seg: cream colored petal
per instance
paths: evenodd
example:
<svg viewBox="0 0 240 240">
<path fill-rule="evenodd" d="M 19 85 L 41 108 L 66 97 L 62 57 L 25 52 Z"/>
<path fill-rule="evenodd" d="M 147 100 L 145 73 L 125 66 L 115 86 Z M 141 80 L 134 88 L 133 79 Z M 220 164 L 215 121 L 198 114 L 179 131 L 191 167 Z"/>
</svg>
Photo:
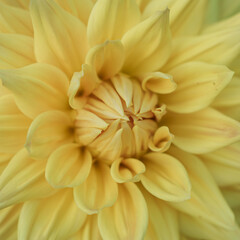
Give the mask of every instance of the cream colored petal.
<svg viewBox="0 0 240 240">
<path fill-rule="evenodd" d="M 114 40 L 121 39 L 122 35 L 139 22 L 140 18 L 140 12 L 136 3 L 135 0 L 114 0 L 116 1 L 108 0 L 98 0 L 90 14 L 88 25 L 87 32 L 89 44 L 92 46 L 103 43 L 107 40 Z"/>
<path fill-rule="evenodd" d="M 160 101 L 166 104 L 168 109 L 174 112 L 181 113 L 189 113 L 197 111 L 207 107 L 214 99 L 226 86 L 231 80 L 233 75 L 233 72 L 225 66 L 217 65 L 210 64 L 201 62 L 189 62 L 178 66 L 170 71 L 170 73 L 177 84 L 177 88 L 172 94 L 166 95 L 160 97 Z"/>
<path fill-rule="evenodd" d="M 19 205 L 14 205 L 1 210 L 0 211 L 0 227 L 1 225 L 0 231 L 0 235 L 2 239 L 6 240 L 10 240 L 17 239 L 18 223 L 18 221 L 22 204 L 17 204 Z"/>
<path fill-rule="evenodd" d="M 221 187 L 229 186 L 237 184 L 240 184 L 240 157 L 239 159 L 240 153 L 240 142 L 239 142 L 237 143 L 236 143 L 220 149 L 214 152 L 209 153 L 202 155 L 199 156 L 204 162 L 216 181 L 218 185 L 223 186 Z"/>
<path fill-rule="evenodd" d="M 1 2 L 2 2 L 9 5 L 10 6 L 12 6 L 25 9 L 29 10 L 28 9 L 30 0 L 1 0 Z"/>
<path fill-rule="evenodd" d="M 229 65 L 233 62 L 235 58 L 239 56 L 240 44 L 240 27 L 239 27 L 225 29 L 215 32 L 195 37 L 181 38 L 175 41 L 172 52 L 172 54 L 164 69 L 166 71 L 180 64 L 191 61 L 201 61 L 210 63 L 215 64 Z"/>
<path fill-rule="evenodd" d="M 24 147 L 24 145 L 28 129 L 30 125 L 31 121 L 30 119 L 23 115 L 17 107 L 14 100 L 13 96 L 10 94 L 0 97 L 0 152 L 13 154 L 17 152 L 19 150 Z"/>
<path fill-rule="evenodd" d="M 60 146 L 64 144 L 69 143 L 73 141 L 73 132 L 72 128 L 73 128 L 71 119 L 68 115 L 62 112 L 58 111 L 49 111 L 41 114 L 33 121 L 29 128 L 25 145 L 31 156 L 37 159 L 42 159 L 46 158 L 56 149 Z"/>
<path fill-rule="evenodd" d="M 201 219 L 207 223 L 212 224 L 218 227 L 231 230 L 235 228 L 234 217 L 232 212 L 228 205 L 225 201 L 220 192 L 216 184 L 211 175 L 204 164 L 195 156 L 182 151 L 176 148 L 170 148 L 170 154 L 178 158 L 182 162 L 186 169 L 188 173 L 192 186 L 191 197 L 190 199 L 180 203 L 169 203 L 171 206 L 184 213 L 195 218 Z"/>
<path fill-rule="evenodd" d="M 125 50 L 125 60 L 123 68 L 124 72 L 133 74 L 137 74 L 154 71 L 158 70 L 167 60 L 170 54 L 171 44 L 171 40 L 168 21 L 169 13 L 169 9 L 162 12 L 158 12 L 144 21 L 140 23 L 130 30 L 123 36 L 122 40 Z"/>
<path fill-rule="evenodd" d="M 10 6 L 6 4 L 0 2 L 0 32 L 3 33 L 17 33 L 25 35 L 33 36 L 33 32 L 31 20 L 30 16 L 28 11 L 18 8 Z"/>
<path fill-rule="evenodd" d="M 0 199 L 0 208 L 4 208 L 11 205 L 21 202 L 27 201 L 31 199 L 40 198 L 45 197 L 54 192 L 54 190 L 47 182 L 44 175 L 46 162 L 44 161 L 36 161 L 30 158 L 26 150 L 22 149 L 13 157 L 8 165 L 3 172 L 0 178 L 0 192 L 1 190 Z"/>
<path fill-rule="evenodd" d="M 52 110 L 62 110 L 64 111 L 69 110 L 68 100 L 67 98 L 68 80 L 66 76 L 62 71 L 57 68 L 47 64 L 35 63 L 37 64 L 30 65 L 20 69 L 4 70 L 0 70 L 0 78 L 2 81 L 3 85 L 7 88 L 14 94 L 17 105 L 24 114 L 31 118 L 35 118 L 36 116 L 45 111 Z"/>
<path fill-rule="evenodd" d="M 33 50 L 33 39 L 30 37 L 22 35 L 14 34 L 0 34 L 0 50 L 1 54 L 0 59 L 0 69 L 7 69 L 23 67 L 24 66 L 29 65 L 35 62 L 35 58 Z"/>
<path fill-rule="evenodd" d="M 144 90 L 149 90 L 155 93 L 162 94 L 167 94 L 172 92 L 175 91 L 175 90 L 177 86 L 173 79 L 171 75 L 162 73 L 160 72 L 154 72 L 150 73 L 147 73 L 139 77 L 142 83 L 142 86 Z"/>
<path fill-rule="evenodd" d="M 124 48 L 120 40 L 116 40 L 112 41 L 107 41 L 90 49 L 86 57 L 86 63 L 92 66 L 96 71 L 99 77 L 103 79 L 109 79 L 118 73 L 121 69 L 123 65 L 124 59 Z"/>
<path fill-rule="evenodd" d="M 9 162 L 13 156 L 13 154 L 5 153 L 0 153 L 0 177 L 2 173 L 7 166 L 8 166 Z"/>
<path fill-rule="evenodd" d="M 210 224 L 200 218 L 194 217 L 184 214 L 180 213 L 179 216 L 180 228 L 183 233 L 193 238 L 202 239 L 206 239 L 227 240 L 225 239 L 234 240 L 238 240 L 240 237 L 240 230 L 236 224 L 233 229 L 229 230 L 219 227 L 213 224 Z"/>
<path fill-rule="evenodd" d="M 123 159 L 119 158 L 120 159 L 115 160 L 111 166 L 111 174 L 114 180 L 119 183 L 127 182 L 132 181 L 130 182 L 135 182 L 140 181 L 141 175 L 146 170 L 144 165 L 140 160 L 133 158 L 127 158 Z"/>
<path fill-rule="evenodd" d="M 171 144 L 174 136 L 170 133 L 168 127 L 164 126 L 163 126 L 159 128 L 158 128 L 154 135 L 150 140 L 148 144 L 148 146 L 152 151 L 157 152 L 163 152 L 167 151 Z"/>
<path fill-rule="evenodd" d="M 33 23 L 34 33 L 35 54 L 38 61 L 51 64 L 63 69 L 70 78 L 75 71 L 80 71 L 82 65 L 84 61 L 87 49 L 86 28 L 82 22 L 64 10 L 53 0 L 32 0 L 30 6 L 30 11 Z"/>
<path fill-rule="evenodd" d="M 143 239 L 147 228 L 148 218 L 148 212 L 146 203 L 144 198 L 142 194 L 138 188 L 134 183 L 124 183 L 119 185 L 119 192 L 118 199 L 115 204 L 111 207 L 103 209 L 99 214 L 98 220 L 98 224 L 100 232 L 104 240 L 118 240 L 127 239 L 136 240 Z"/>
<path fill-rule="evenodd" d="M 86 215 L 82 211 L 78 209 L 73 199 L 72 194 L 72 190 L 62 190 L 50 197 L 40 200 L 33 200 L 26 203 L 23 206 L 20 216 L 18 228 L 18 235 L 19 239 L 58 239 L 60 240 L 69 239 L 69 237 L 78 231 L 84 222 Z"/>
<path fill-rule="evenodd" d="M 198 154 L 202 154 L 210 152 L 218 149 L 240 140 L 240 123 L 230 118 L 211 108 L 207 108 L 195 113 L 181 115 L 181 114 L 173 114 L 168 113 L 164 120 L 167 125 L 174 136 L 173 143 L 178 147 L 185 151 L 192 153 Z"/>
<path fill-rule="evenodd" d="M 70 143 L 60 147 L 51 154 L 48 160 L 46 168 L 46 178 L 49 183 L 55 188 L 74 187 L 80 185 L 87 177 L 90 171 L 92 162 L 92 157 L 90 153 L 87 149 L 80 148 L 77 144 Z"/>
<path fill-rule="evenodd" d="M 83 226 L 81 228 L 75 235 L 68 239 L 71 240 L 102 240 L 98 227 L 97 220 L 97 214 L 93 215 L 88 215 Z"/>
<path fill-rule="evenodd" d="M 152 239 L 161 240 L 179 240 L 179 230 L 177 212 L 162 201 L 159 200 L 142 188 L 141 189 L 141 190 L 147 203 L 149 214 L 149 221 L 147 230 L 146 235 L 144 239 L 147 240 L 154 240 Z"/>
<path fill-rule="evenodd" d="M 188 175 L 183 165 L 175 158 L 169 155 L 160 153 L 148 153 L 142 158 L 146 168 L 146 172 L 141 175 L 141 181 L 144 187 L 152 194 L 158 198 L 167 201 L 174 202 L 178 202 L 186 200 L 190 198 L 191 185 L 189 180 Z"/>
<path fill-rule="evenodd" d="M 112 178 L 110 172 L 109 166 L 103 163 L 97 162 L 91 166 L 92 167 L 88 177 L 85 182 L 78 186 L 74 188 L 74 198 L 78 207 L 88 214 L 92 214 L 97 213 L 104 208 L 112 206 L 117 199 L 118 195 L 118 187 Z"/>
<path fill-rule="evenodd" d="M 200 0 L 202 1 L 194 0 L 180 0 L 182 1 L 174 0 L 163 0 L 165 1 L 152 0 L 147 6 L 144 10 L 143 15 L 143 19 L 153 14 L 157 11 L 163 11 L 168 6 L 170 10 L 170 21 L 171 31 L 174 37 L 198 34 L 202 29 L 207 5 L 207 0 Z"/>
<path fill-rule="evenodd" d="M 100 81 L 98 78 L 96 73 L 92 66 L 86 65 L 88 64 L 84 64 L 83 63 L 81 72 L 76 72 L 74 73 L 70 83 L 68 91 L 69 101 L 70 106 L 75 109 L 79 109 L 82 108 L 87 101 L 87 96 L 91 94 L 94 89 L 96 88 Z"/>
<path fill-rule="evenodd" d="M 86 25 L 87 25 L 89 16 L 91 12 L 93 6 L 93 2 L 90 0 L 56 0 L 61 7 L 62 7 L 71 14 L 80 19 Z"/>
</svg>

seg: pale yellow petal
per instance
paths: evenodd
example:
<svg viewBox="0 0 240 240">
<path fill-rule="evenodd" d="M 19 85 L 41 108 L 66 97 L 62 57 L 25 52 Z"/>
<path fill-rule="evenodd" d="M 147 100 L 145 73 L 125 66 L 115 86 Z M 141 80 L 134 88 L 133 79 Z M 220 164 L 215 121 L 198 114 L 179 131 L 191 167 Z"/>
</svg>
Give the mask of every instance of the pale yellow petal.
<svg viewBox="0 0 240 240">
<path fill-rule="evenodd" d="M 67 75 L 71 77 L 75 71 L 80 71 L 82 65 L 84 61 L 87 49 L 86 31 L 86 27 L 81 21 L 64 10 L 53 0 L 31 0 L 30 10 L 34 29 L 34 40 L 35 52 L 38 62 L 50 63 L 64 70 Z"/>
<path fill-rule="evenodd" d="M 3 85 L 7 88 L 14 94 L 17 105 L 24 114 L 31 118 L 34 118 L 41 113 L 45 111 L 52 110 L 61 110 L 65 111 L 69 109 L 68 100 L 67 98 L 68 80 L 66 76 L 62 71 L 55 67 L 47 64 L 35 63 L 37 64 L 30 65 L 20 69 L 0 70 L 0 78 L 2 81 Z"/>
<path fill-rule="evenodd" d="M 75 16 L 81 20 L 86 25 L 87 25 L 89 16 L 91 12 L 93 6 L 93 2 L 90 0 L 56 0 L 61 7 L 62 7 L 71 14 Z"/>
<path fill-rule="evenodd" d="M 204 160 L 205 165 L 206 165 L 216 181 L 218 185 L 223 187 L 238 184 L 240 184 L 240 142 L 236 143 L 220 149 L 214 152 L 208 153 L 200 156 L 201 159 Z"/>
<path fill-rule="evenodd" d="M 98 220 L 98 224 L 100 232 L 104 240 L 118 240 L 127 239 L 136 240 L 143 239 L 147 228 L 148 220 L 148 212 L 146 203 L 144 198 L 142 194 L 138 188 L 134 183 L 124 183 L 119 185 L 119 192 L 118 199 L 115 204 L 111 207 L 103 209 L 99 214 Z"/>
<path fill-rule="evenodd" d="M 172 92 L 175 91 L 175 90 L 177 86 L 171 75 L 159 72 L 154 72 L 150 73 L 147 73 L 139 77 L 142 83 L 142 88 L 145 90 L 149 90 L 155 93 L 162 94 L 167 94 Z"/>
<path fill-rule="evenodd" d="M 212 224 L 218 227 L 231 230 L 235 228 L 234 216 L 231 210 L 228 205 L 225 201 L 219 189 L 208 170 L 201 160 L 195 156 L 182 151 L 176 148 L 170 148 L 170 154 L 178 158 L 182 162 L 186 169 L 188 173 L 192 186 L 191 195 L 190 199 L 180 203 L 168 203 L 173 207 L 182 212 L 192 217 L 201 219 L 207 223 Z"/>
<path fill-rule="evenodd" d="M 22 205 L 23 204 L 19 204 L 17 205 L 11 206 L 4 209 L 0 210 L 0 227 L 1 225 L 0 231 L 0 235 L 2 239 L 6 240 L 10 240 L 17 239 L 18 225 L 18 221 Z"/>
<path fill-rule="evenodd" d="M 166 104 L 168 109 L 174 112 L 181 113 L 188 113 L 197 111 L 207 107 L 214 99 L 226 86 L 231 80 L 233 75 L 233 72 L 225 66 L 217 65 L 210 64 L 201 62 L 190 62 L 180 65 L 173 69 L 169 72 L 173 77 L 174 80 L 177 84 L 177 89 L 171 94 L 165 95 L 160 97 L 160 101 Z"/>
<path fill-rule="evenodd" d="M 1 0 L 1 2 L 5 2 L 4 3 L 9 5 L 10 6 L 18 7 L 19 8 L 28 9 L 30 0 Z"/>
<path fill-rule="evenodd" d="M 116 1 L 108 0 L 99 0 L 95 5 L 90 15 L 88 23 L 87 36 L 88 34 L 88 40 L 91 46 L 103 43 L 107 40 L 114 40 L 121 39 L 122 35 L 139 22 L 140 18 L 140 12 L 136 3 L 135 0 L 114 0 Z"/>
<path fill-rule="evenodd" d="M 69 115 L 59 111 L 49 111 L 39 115 L 32 123 L 29 128 L 25 145 L 31 156 L 37 159 L 43 159 L 48 157 L 55 149 L 64 144 L 69 143 L 73 141 L 73 137 L 72 122 Z"/>
<path fill-rule="evenodd" d="M 92 167 L 88 177 L 85 182 L 78 186 L 74 188 L 74 198 L 78 207 L 88 214 L 92 214 L 97 213 L 104 208 L 112 206 L 117 199 L 118 195 L 118 186 L 112 178 L 110 172 L 109 166 L 103 163 L 97 162 L 91 166 Z"/>
<path fill-rule="evenodd" d="M 191 185 L 189 180 L 188 175 L 183 165 L 175 158 L 169 155 L 160 153 L 149 153 L 144 155 L 142 159 L 146 167 L 146 172 L 141 175 L 141 181 L 144 187 L 152 194 L 158 198 L 162 199 L 166 201 L 170 201 L 177 202 L 189 199 L 190 197 Z"/>
<path fill-rule="evenodd" d="M 12 34 L 0 34 L 0 50 L 1 54 L 0 61 L 0 69 L 6 69 L 23 67 L 24 66 L 29 65 L 35 62 L 35 58 L 33 50 L 33 39 L 30 37 L 22 35 Z"/>
<path fill-rule="evenodd" d="M 2 173 L 7 166 L 8 166 L 9 162 L 13 156 L 13 154 L 5 153 L 0 153 L 0 177 Z"/>
<path fill-rule="evenodd" d="M 0 98 L 0 152 L 7 153 L 12 153 L 12 154 L 24 147 L 24 145 L 27 134 L 28 129 L 30 125 L 31 121 L 30 119 L 23 115 L 17 107 L 13 97 L 10 93 L 1 97 Z"/>
<path fill-rule="evenodd" d="M 86 215 L 81 210 L 77 208 L 72 196 L 72 190 L 62 190 L 50 197 L 40 200 L 34 200 L 27 202 L 24 204 L 21 212 L 18 226 L 19 230 L 18 235 L 19 239 L 57 239 L 62 240 L 69 239 L 69 237 L 78 231 L 84 222 Z"/>
<path fill-rule="evenodd" d="M 82 108 L 87 101 L 87 96 L 91 94 L 94 89 L 96 88 L 100 81 L 98 78 L 96 73 L 92 66 L 86 65 L 88 64 L 84 64 L 83 63 L 81 72 L 75 72 L 72 77 L 69 87 L 68 91 L 69 101 L 70 106 L 75 109 L 79 109 Z"/>
<path fill-rule="evenodd" d="M 201 154 L 213 151 L 230 144 L 240 140 L 240 123 L 230 118 L 211 108 L 207 108 L 195 113 L 180 115 L 182 114 L 175 114 L 171 113 L 167 114 L 164 120 L 167 122 L 167 125 L 174 136 L 173 143 L 177 146 L 183 150 L 188 152 L 197 154 Z"/>
<path fill-rule="evenodd" d="M 179 230 L 177 212 L 172 208 L 167 205 L 162 201 L 156 198 L 152 195 L 142 188 L 141 189 L 141 190 L 147 203 L 149 214 L 149 221 L 147 230 L 146 235 L 144 239 L 147 240 L 179 240 Z"/>
<path fill-rule="evenodd" d="M 0 178 L 0 192 L 1 190 L 0 199 L 0 208 L 4 208 L 11 205 L 21 202 L 27 201 L 31 199 L 40 198 L 45 197 L 52 193 L 54 193 L 54 189 L 49 185 L 45 179 L 45 171 L 46 161 L 37 161 L 30 158 L 26 150 L 24 149 L 20 151 L 13 157 L 8 165 L 3 172 Z"/>
<path fill-rule="evenodd" d="M 124 59 L 124 48 L 120 40 L 116 40 L 112 41 L 107 41 L 90 49 L 86 57 L 86 63 L 92 66 L 96 71 L 99 77 L 103 79 L 109 79 L 118 73 L 121 69 L 123 65 Z"/>
<path fill-rule="evenodd" d="M 60 147 L 51 154 L 47 162 L 46 171 L 46 178 L 49 183 L 56 188 L 70 187 L 74 187 L 80 185 L 87 177 L 90 171 L 92 162 L 92 158 L 90 152 L 86 149 L 81 148 L 76 144 L 70 143 Z"/>
<path fill-rule="evenodd" d="M 3 33 L 17 33 L 25 35 L 33 36 L 33 32 L 31 20 L 30 16 L 28 11 L 18 8 L 10 6 L 6 4 L 0 2 L 0 32 Z"/>
<path fill-rule="evenodd" d="M 168 20 L 169 14 L 169 10 L 165 10 L 165 11 L 157 13 L 140 23 L 130 30 L 123 36 L 122 40 L 125 50 L 125 60 L 123 68 L 124 72 L 133 74 L 137 74 L 154 71 L 158 70 L 167 60 L 170 54 L 171 42 Z"/>
<path fill-rule="evenodd" d="M 114 180 L 119 183 L 128 182 L 130 181 L 135 182 L 140 181 L 141 175 L 146 170 L 144 165 L 140 160 L 132 158 L 127 158 L 123 159 L 119 158 L 120 159 L 115 160 L 111 166 L 111 174 Z"/>
</svg>

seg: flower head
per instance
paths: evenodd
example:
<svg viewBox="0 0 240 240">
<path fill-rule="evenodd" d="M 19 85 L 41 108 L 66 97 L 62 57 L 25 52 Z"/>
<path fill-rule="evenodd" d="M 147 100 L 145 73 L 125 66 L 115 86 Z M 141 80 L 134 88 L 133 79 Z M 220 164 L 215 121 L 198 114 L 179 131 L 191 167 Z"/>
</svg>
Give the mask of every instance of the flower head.
<svg viewBox="0 0 240 240">
<path fill-rule="evenodd" d="M 240 19 L 238 15 L 211 25 L 206 17 L 212 6 L 207 1 L 173 0 L 156 1 L 122 0 L 65 0 L 39 0 L 7 1 L 1 0 L 0 6 L 3 22 L 0 26 L 0 78 L 2 83 L 0 96 L 0 160 L 1 164 L 0 187 L 0 221 L 2 225 L 0 232 L 4 239 L 92 239 L 121 240 L 156 239 L 173 240 L 193 238 L 200 239 L 239 239 L 240 230 L 234 217 L 239 215 L 240 204 L 233 199 L 239 197 L 239 143 L 240 139 L 239 106 L 239 87 Z"/>
</svg>

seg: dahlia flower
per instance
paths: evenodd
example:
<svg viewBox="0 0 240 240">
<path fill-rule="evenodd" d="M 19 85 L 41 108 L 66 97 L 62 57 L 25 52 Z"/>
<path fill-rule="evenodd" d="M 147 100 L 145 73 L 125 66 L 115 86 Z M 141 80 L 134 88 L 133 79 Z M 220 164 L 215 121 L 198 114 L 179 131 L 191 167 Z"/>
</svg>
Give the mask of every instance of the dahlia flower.
<svg viewBox="0 0 240 240">
<path fill-rule="evenodd" d="M 0 148 L 0 239 L 39 240 L 179 240 L 201 239 L 214 240 L 240 240 L 240 205 L 240 76 L 240 5 L 238 0 L 227 1 L 185 0 L 0 0 Z"/>
</svg>

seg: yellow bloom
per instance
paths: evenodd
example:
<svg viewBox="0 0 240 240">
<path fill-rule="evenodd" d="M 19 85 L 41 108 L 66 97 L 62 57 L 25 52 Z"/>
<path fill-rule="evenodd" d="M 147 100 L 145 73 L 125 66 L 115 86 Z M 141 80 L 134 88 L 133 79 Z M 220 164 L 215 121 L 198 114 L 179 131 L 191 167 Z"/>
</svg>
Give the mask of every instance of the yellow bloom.
<svg viewBox="0 0 240 240">
<path fill-rule="evenodd" d="M 235 7 L 225 12 L 225 0 L 218 11 L 213 11 L 215 0 L 209 5 L 207 0 L 42 0 L 0 0 L 0 79 L 2 84 L 0 93 L 0 239 L 39 240 L 98 240 L 185 240 L 189 239 L 236 240 L 240 239 L 240 197 L 239 193 L 240 175 L 240 130 L 239 99 L 240 14 L 234 15 L 239 6 L 238 1 L 233 1 Z"/>
</svg>

